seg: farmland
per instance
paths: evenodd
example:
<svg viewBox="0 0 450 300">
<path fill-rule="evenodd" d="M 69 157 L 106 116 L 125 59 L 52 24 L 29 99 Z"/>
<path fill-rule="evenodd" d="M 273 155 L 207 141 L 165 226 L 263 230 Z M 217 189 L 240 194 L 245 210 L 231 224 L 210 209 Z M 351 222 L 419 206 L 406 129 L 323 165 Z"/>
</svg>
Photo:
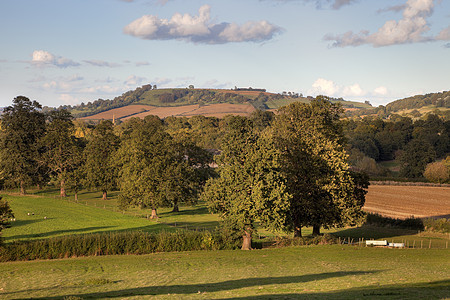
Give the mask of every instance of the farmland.
<svg viewBox="0 0 450 300">
<path fill-rule="evenodd" d="M 366 212 L 377 213 L 388 217 L 399 218 L 403 219 L 412 216 L 419 218 L 432 217 L 449 217 L 450 213 L 450 187 L 403 186 L 370 185 L 368 193 L 366 197 L 366 202 L 364 208 Z"/>
<path fill-rule="evenodd" d="M 106 119 L 127 120 L 133 117 L 143 118 L 149 115 L 155 115 L 161 118 L 164 118 L 170 116 L 184 116 L 189 117 L 197 115 L 202 115 L 210 117 L 222 117 L 229 114 L 247 116 L 256 109 L 250 104 L 237 104 L 221 103 L 219 104 L 213 104 L 201 106 L 197 104 L 193 105 L 173 106 L 158 107 L 149 105 L 130 105 L 113 109 L 87 117 L 80 118 L 84 120 L 97 120 Z"/>
</svg>

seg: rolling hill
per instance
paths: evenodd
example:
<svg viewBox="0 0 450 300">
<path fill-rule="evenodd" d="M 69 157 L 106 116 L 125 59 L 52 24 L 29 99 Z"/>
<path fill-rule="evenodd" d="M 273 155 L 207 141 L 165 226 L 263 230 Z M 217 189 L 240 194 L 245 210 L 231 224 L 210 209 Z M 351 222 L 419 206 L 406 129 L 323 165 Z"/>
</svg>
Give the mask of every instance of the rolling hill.
<svg viewBox="0 0 450 300">
<path fill-rule="evenodd" d="M 305 97 L 296 93 L 286 92 L 279 94 L 268 92 L 264 89 L 242 88 L 228 89 L 167 88 L 159 89 L 149 84 L 127 92 L 111 100 L 100 99 L 75 106 L 62 106 L 70 111 L 77 118 L 88 120 L 94 120 L 109 119 L 124 120 L 134 117 L 144 117 L 151 114 L 164 118 L 170 116 L 184 116 L 189 117 L 197 115 L 220 117 L 228 114 L 247 115 L 258 109 L 263 110 L 274 110 L 294 102 L 308 103 L 313 97 Z M 330 100 L 342 104 L 348 116 L 366 116 L 374 115 L 386 118 L 393 114 L 397 114 L 414 118 L 419 118 L 429 113 L 441 114 L 445 119 L 450 119 L 450 92 L 442 92 L 415 96 L 397 100 L 390 103 L 385 106 L 373 107 L 366 101 L 365 103 L 342 100 L 342 98 Z"/>
</svg>

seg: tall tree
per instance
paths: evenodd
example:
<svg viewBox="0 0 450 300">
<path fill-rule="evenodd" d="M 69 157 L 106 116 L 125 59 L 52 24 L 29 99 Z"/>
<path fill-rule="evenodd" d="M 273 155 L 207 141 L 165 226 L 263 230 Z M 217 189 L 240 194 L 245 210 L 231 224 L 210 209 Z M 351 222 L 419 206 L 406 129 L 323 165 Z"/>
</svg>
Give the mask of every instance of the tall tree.
<svg viewBox="0 0 450 300">
<path fill-rule="evenodd" d="M 285 179 L 280 172 L 279 152 L 275 148 L 270 138 L 266 135 L 258 136 L 255 132 L 252 122 L 248 119 L 243 117 L 231 117 L 227 119 L 226 132 L 221 149 L 222 151 L 218 159 L 218 178 L 209 180 L 201 197 L 206 200 L 211 211 L 219 213 L 226 225 L 243 237 L 242 250 L 249 250 L 251 246 L 252 234 L 255 230 L 255 224 L 258 220 L 262 226 L 273 230 L 284 229 L 289 208 L 290 195 L 286 191 Z"/>
<path fill-rule="evenodd" d="M 196 188 L 194 166 L 188 163 L 189 158 L 165 131 L 161 120 L 155 116 L 149 116 L 142 120 L 133 119 L 128 125 L 123 127 L 122 142 L 116 156 L 116 160 L 119 168 L 119 180 L 121 193 L 119 197 L 121 206 L 133 205 L 152 209 L 152 218 L 157 218 L 157 208 L 169 206 L 179 202 L 188 202 L 195 193 Z"/>
<path fill-rule="evenodd" d="M 333 104 L 325 97 L 319 97 L 309 104 L 295 103 L 280 109 L 273 126 L 277 147 L 281 151 L 283 160 L 283 171 L 287 179 L 288 192 L 292 195 L 290 218 L 294 236 L 301 236 L 301 226 L 313 226 L 313 234 L 319 234 L 321 227 L 339 226 L 352 219 L 358 218 L 361 214 L 361 208 L 364 202 L 354 195 L 355 191 L 355 184 L 348 167 L 346 154 L 344 148 L 344 140 L 342 126 L 339 120 L 342 110 L 340 106 Z"/>
<path fill-rule="evenodd" d="M 57 178 L 60 184 L 60 197 L 66 197 L 66 182 L 69 173 L 79 166 L 78 158 L 79 154 L 82 150 L 81 146 L 74 134 L 75 133 L 72 114 L 64 109 L 57 109 L 59 110 L 50 111 L 47 115 L 48 120 L 46 134 L 41 140 L 41 144 L 45 151 L 43 155 L 43 160 L 49 168 L 53 176 Z"/>
<path fill-rule="evenodd" d="M 25 187 L 30 184 L 38 183 L 40 178 L 39 176 L 41 167 L 39 163 L 40 152 L 38 140 L 45 134 L 45 116 L 41 110 L 41 105 L 36 101 L 30 101 L 27 97 L 19 96 L 13 100 L 13 105 L 5 108 L 1 117 L 0 150 L 0 167 L 7 184 L 11 186 L 20 186 L 20 190 L 21 194 L 25 194 Z"/>
<path fill-rule="evenodd" d="M 120 138 L 114 134 L 113 122 L 107 120 L 103 120 L 96 126 L 88 140 L 88 141 L 85 151 L 85 163 L 84 167 L 85 171 L 85 180 L 88 187 L 99 189 L 102 191 L 102 196 L 103 200 L 107 200 L 107 192 L 116 187 L 117 169 L 113 161 L 114 156 L 120 144 Z"/>
</svg>

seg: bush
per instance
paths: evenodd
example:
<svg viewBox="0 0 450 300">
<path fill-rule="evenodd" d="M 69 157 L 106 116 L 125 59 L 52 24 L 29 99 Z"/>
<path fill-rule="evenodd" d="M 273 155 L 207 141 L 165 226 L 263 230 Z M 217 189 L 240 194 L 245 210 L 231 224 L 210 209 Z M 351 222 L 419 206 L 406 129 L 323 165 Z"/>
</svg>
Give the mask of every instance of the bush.
<svg viewBox="0 0 450 300">
<path fill-rule="evenodd" d="M 437 219 L 428 218 L 423 220 L 424 225 L 426 230 L 431 231 L 446 233 L 450 233 L 450 219 L 443 218 Z"/>
<path fill-rule="evenodd" d="M 436 162 L 428 164 L 426 167 L 423 175 L 429 181 L 435 183 L 444 183 L 449 182 L 450 178 L 450 169 L 446 166 L 444 161 L 439 161 L 441 162 Z"/>
</svg>

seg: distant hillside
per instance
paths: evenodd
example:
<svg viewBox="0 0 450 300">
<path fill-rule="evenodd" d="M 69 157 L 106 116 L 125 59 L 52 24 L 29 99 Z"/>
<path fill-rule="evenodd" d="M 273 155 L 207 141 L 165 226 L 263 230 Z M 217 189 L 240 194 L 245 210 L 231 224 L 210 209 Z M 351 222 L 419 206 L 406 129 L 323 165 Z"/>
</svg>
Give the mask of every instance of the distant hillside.
<svg viewBox="0 0 450 300">
<path fill-rule="evenodd" d="M 423 107 L 450 108 L 450 91 L 439 93 L 431 93 L 423 95 L 418 95 L 399 100 L 394 101 L 386 105 L 386 111 L 391 112 L 397 112 L 402 110 L 413 109 L 419 109 Z"/>
<path fill-rule="evenodd" d="M 384 118 L 388 118 L 392 115 L 400 115 L 409 117 L 414 119 L 418 119 L 423 117 L 430 113 L 439 115 L 445 119 L 450 121 L 450 91 L 444 91 L 446 92 L 431 93 L 423 95 L 418 95 L 394 101 L 384 106 L 362 109 L 354 111 L 347 111 L 347 116 L 369 116 L 373 115 Z"/>
<path fill-rule="evenodd" d="M 232 108 L 229 106 L 221 106 L 226 110 L 219 112 L 220 105 L 210 109 L 197 110 L 194 114 L 214 115 L 230 113 L 237 114 L 246 114 L 249 112 L 248 105 L 261 110 L 277 109 L 293 102 L 309 102 L 311 98 L 306 98 L 297 93 L 285 92 L 278 94 L 266 92 L 265 89 L 237 88 L 231 90 L 217 89 L 199 89 L 189 88 L 157 89 L 156 86 L 149 85 L 145 85 L 135 90 L 129 91 L 111 100 L 107 100 L 99 99 L 95 101 L 74 106 L 60 106 L 69 110 L 77 118 L 102 119 L 102 115 L 97 115 L 114 109 L 123 108 L 120 112 L 121 117 L 114 115 L 118 118 L 124 118 L 128 116 L 137 114 L 136 110 L 140 109 L 144 112 L 150 110 L 145 108 L 129 107 L 139 105 L 166 108 L 183 107 L 195 105 L 202 107 L 219 104 L 240 105 L 245 105 Z M 372 106 L 365 103 L 346 101 L 342 99 L 334 99 L 331 101 L 342 103 L 343 107 L 351 109 L 356 108 L 367 108 Z M 160 114 L 179 115 L 179 113 L 171 114 L 165 111 Z"/>
</svg>

